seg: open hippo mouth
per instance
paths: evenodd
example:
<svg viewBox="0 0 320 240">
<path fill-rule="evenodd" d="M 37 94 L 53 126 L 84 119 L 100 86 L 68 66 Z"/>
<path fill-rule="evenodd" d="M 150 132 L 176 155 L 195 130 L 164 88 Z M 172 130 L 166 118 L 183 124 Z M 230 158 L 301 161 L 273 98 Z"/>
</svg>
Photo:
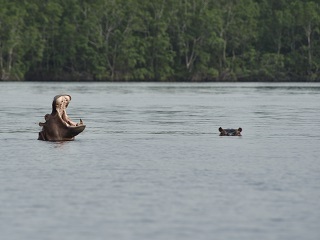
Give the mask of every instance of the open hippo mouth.
<svg viewBox="0 0 320 240">
<path fill-rule="evenodd" d="M 53 109 L 55 108 L 59 118 L 60 118 L 63 123 L 67 126 L 79 126 L 83 124 L 82 120 L 80 118 L 80 123 L 76 123 L 72 121 L 71 120 L 68 116 L 66 110 L 71 100 L 71 96 L 69 95 L 59 95 L 54 98 L 52 107 Z"/>
<path fill-rule="evenodd" d="M 221 136 L 243 136 L 241 135 L 242 129 L 243 128 L 233 129 L 224 129 L 220 127 L 219 129 L 220 135 Z"/>
<path fill-rule="evenodd" d="M 54 97 L 52 104 L 52 114 L 46 114 L 45 117 L 46 123 L 39 123 L 39 125 L 43 127 L 41 132 L 39 132 L 38 140 L 59 141 L 74 140 L 74 137 L 83 131 L 86 127 L 83 123 L 81 119 L 79 123 L 73 122 L 68 116 L 66 110 L 71 100 L 71 95 L 58 95 Z"/>
</svg>

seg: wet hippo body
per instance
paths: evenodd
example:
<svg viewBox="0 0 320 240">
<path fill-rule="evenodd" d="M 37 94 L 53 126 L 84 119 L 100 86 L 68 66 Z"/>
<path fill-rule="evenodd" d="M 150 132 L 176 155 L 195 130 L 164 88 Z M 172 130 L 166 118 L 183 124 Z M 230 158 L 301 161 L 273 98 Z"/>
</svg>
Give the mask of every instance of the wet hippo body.
<svg viewBox="0 0 320 240">
<path fill-rule="evenodd" d="M 220 127 L 219 129 L 220 135 L 221 136 L 243 136 L 241 135 L 242 129 L 243 128 L 233 129 L 224 129 Z"/>
<path fill-rule="evenodd" d="M 46 114 L 44 118 L 46 120 L 44 123 L 40 122 L 38 126 L 42 126 L 42 130 L 43 131 L 39 132 L 38 140 L 51 141 L 67 141 L 74 140 L 74 137 L 83 131 L 86 127 L 80 118 L 80 123 L 76 123 L 71 120 L 66 113 L 66 109 L 68 105 L 71 100 L 71 95 L 58 95 L 54 97 L 52 104 L 52 114 Z"/>
</svg>

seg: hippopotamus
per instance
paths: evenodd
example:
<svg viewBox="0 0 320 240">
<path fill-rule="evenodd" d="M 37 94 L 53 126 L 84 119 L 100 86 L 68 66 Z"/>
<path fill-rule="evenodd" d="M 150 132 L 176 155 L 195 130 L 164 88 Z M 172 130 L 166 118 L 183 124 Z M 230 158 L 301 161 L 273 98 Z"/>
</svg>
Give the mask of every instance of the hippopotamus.
<svg viewBox="0 0 320 240">
<path fill-rule="evenodd" d="M 242 136 L 241 134 L 242 130 L 243 129 L 239 127 L 238 129 L 224 129 L 220 127 L 219 128 L 220 136 Z"/>
<path fill-rule="evenodd" d="M 38 140 L 51 141 L 67 141 L 74 140 L 74 136 L 75 137 L 85 129 L 86 125 L 84 125 L 82 120 L 78 123 L 73 122 L 68 116 L 66 112 L 66 108 L 67 108 L 71 99 L 71 95 L 58 95 L 54 97 L 52 104 L 52 110 L 51 114 L 46 114 L 44 117 L 46 121 L 43 123 L 39 121 L 39 126 L 42 126 L 42 131 L 39 132 Z"/>
</svg>

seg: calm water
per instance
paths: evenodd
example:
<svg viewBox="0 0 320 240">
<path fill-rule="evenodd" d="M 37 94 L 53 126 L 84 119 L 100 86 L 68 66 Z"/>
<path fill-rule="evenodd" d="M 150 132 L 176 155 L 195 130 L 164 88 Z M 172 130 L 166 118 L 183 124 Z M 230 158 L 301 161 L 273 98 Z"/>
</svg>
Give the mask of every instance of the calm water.
<svg viewBox="0 0 320 240">
<path fill-rule="evenodd" d="M 244 240 L 252 239 L 318 240 L 320 235 L 320 84 L 272 84 L 244 83 L 215 84 L 92 83 L 0 83 L 1 98 L 0 103 L 0 227 L 1 239 L 8 240 L 24 239 L 41 240 L 102 240 L 106 239 L 129 240 L 209 240 L 213 239 Z M 72 120 L 78 121 L 81 117 L 88 128 L 72 142 L 45 142 L 36 140 L 40 128 L 37 123 L 43 120 L 44 115 L 51 112 L 52 97 L 61 93 L 68 93 L 73 97 L 67 111 Z M 218 137 L 219 126 L 229 128 L 243 127 L 243 137 Z"/>
</svg>

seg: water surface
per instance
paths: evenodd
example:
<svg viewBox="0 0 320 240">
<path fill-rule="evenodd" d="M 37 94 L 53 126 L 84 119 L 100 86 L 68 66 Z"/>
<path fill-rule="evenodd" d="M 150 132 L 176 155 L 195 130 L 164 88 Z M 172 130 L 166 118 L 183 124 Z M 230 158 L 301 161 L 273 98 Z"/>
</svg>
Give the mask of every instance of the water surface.
<svg viewBox="0 0 320 240">
<path fill-rule="evenodd" d="M 7 240 L 26 239 L 41 240 L 45 239 L 84 240 L 117 239 L 158 240 L 229 239 L 245 240 L 249 239 L 316 240 L 320 235 L 320 147 L 320 84 L 256 83 L 81 83 L 0 83 L 0 160 L 0 230 L 2 238 Z M 45 114 L 51 112 L 51 104 L 54 96 L 62 93 L 71 94 L 72 100 L 67 111 L 72 120 L 77 121 L 82 118 L 87 127 L 73 142 L 45 142 L 36 140 L 40 128 L 37 123 L 42 121 Z M 243 127 L 243 137 L 218 137 L 219 126 L 230 128 Z"/>
</svg>

